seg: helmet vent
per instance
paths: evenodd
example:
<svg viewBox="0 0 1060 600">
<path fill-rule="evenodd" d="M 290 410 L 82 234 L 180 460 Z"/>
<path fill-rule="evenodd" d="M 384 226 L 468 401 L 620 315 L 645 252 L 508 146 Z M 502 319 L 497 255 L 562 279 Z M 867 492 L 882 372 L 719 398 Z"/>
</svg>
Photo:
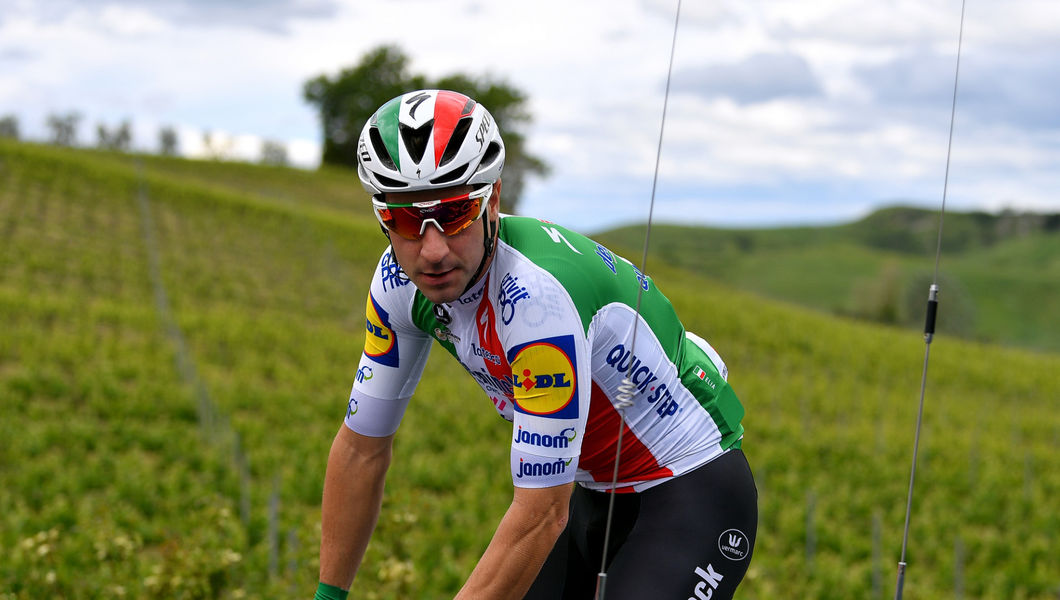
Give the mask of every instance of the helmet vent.
<svg viewBox="0 0 1060 600">
<path fill-rule="evenodd" d="M 439 163 L 439 167 L 446 165 L 456 157 L 465 139 L 470 128 L 472 119 L 468 117 L 460 119 L 456 125 Z"/>
<path fill-rule="evenodd" d="M 377 127 L 369 127 L 369 135 L 370 141 L 376 154 L 385 167 L 391 170 L 396 170 L 396 165 L 392 159 Z"/>
<path fill-rule="evenodd" d="M 408 184 L 388 177 L 383 176 L 377 173 L 372 173 L 375 179 L 383 186 L 390 188 L 404 188 L 408 186 Z"/>
<path fill-rule="evenodd" d="M 489 144 L 483 157 L 479 164 L 483 167 L 492 165 L 494 161 L 496 161 L 501 150 L 500 145 L 494 141 Z"/>
<path fill-rule="evenodd" d="M 417 128 L 413 128 L 400 123 L 399 127 L 400 135 L 414 163 L 419 164 L 423 158 L 433 131 L 434 118 Z"/>
<path fill-rule="evenodd" d="M 432 184 L 443 184 L 455 182 L 459 180 L 463 177 L 467 170 L 468 165 L 464 165 L 463 167 L 430 180 Z"/>
</svg>

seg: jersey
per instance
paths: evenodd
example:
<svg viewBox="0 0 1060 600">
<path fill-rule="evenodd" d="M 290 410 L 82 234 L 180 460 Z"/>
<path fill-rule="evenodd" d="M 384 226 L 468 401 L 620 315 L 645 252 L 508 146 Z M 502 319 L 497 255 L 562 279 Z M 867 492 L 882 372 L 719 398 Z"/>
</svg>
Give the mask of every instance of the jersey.
<svg viewBox="0 0 1060 600">
<path fill-rule="evenodd" d="M 366 333 L 364 349 L 350 396 L 345 423 L 353 431 L 373 437 L 395 433 L 421 376 L 431 345 L 436 343 L 450 353 L 478 383 L 499 415 L 512 423 L 511 472 L 515 487 L 547 487 L 573 482 L 595 490 L 610 490 L 620 425 L 623 433 L 616 492 L 637 492 L 682 475 L 741 445 L 743 408 L 727 381 L 727 368 L 718 353 L 703 339 L 685 330 L 666 296 L 636 266 L 589 238 L 552 223 L 526 217 L 502 216 L 493 260 L 474 286 L 453 302 L 434 305 L 415 289 L 387 247 L 375 269 L 366 304 Z M 623 415 L 617 406 L 623 396 L 632 402 Z"/>
</svg>

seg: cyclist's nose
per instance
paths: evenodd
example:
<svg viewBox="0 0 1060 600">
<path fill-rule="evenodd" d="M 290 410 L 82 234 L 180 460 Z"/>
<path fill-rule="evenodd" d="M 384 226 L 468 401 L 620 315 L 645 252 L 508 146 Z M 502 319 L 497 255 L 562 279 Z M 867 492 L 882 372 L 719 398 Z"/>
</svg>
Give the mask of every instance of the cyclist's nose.
<svg viewBox="0 0 1060 600">
<path fill-rule="evenodd" d="M 427 224 L 421 240 L 420 254 L 423 259 L 429 262 L 437 262 L 441 260 L 449 253 L 448 238 L 436 227 L 431 224 Z"/>
</svg>

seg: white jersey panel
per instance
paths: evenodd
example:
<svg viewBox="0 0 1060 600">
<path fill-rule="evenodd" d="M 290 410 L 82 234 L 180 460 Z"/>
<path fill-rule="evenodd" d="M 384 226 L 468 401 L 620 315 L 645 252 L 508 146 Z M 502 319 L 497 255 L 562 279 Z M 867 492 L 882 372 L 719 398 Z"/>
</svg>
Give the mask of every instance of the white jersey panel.
<svg viewBox="0 0 1060 600">
<path fill-rule="evenodd" d="M 628 377 L 633 385 L 632 406 L 625 411 L 626 424 L 662 468 L 677 476 L 709 461 L 722 453 L 722 435 L 710 414 L 683 384 L 678 370 L 647 323 L 640 317 L 634 342 L 633 335 L 634 310 L 625 304 L 613 303 L 602 307 L 593 318 L 588 332 L 592 347 L 592 371 L 595 382 L 613 404 L 618 400 L 623 380 Z M 609 489 L 611 482 L 585 482 L 588 487 L 596 489 Z M 628 347 L 632 341 L 636 347 Z"/>
<path fill-rule="evenodd" d="M 422 374 L 431 346 L 431 338 L 415 326 L 410 317 L 410 310 L 415 290 L 393 259 L 391 249 L 387 248 L 382 256 L 372 279 L 366 305 L 365 344 L 351 392 L 345 423 L 352 431 L 372 436 L 386 436 L 396 431 L 408 402 Z"/>
</svg>

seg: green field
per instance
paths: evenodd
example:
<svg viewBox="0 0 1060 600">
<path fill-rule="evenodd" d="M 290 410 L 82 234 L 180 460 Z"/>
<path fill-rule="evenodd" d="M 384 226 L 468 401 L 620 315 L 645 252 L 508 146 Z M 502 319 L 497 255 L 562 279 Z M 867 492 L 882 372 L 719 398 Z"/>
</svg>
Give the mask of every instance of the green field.
<svg viewBox="0 0 1060 600">
<path fill-rule="evenodd" d="M 341 422 L 363 341 L 363 310 L 367 279 L 384 242 L 354 175 L 61 149 L 0 141 L 0 598 L 308 598 L 316 586 L 320 495 L 327 449 Z M 755 557 L 739 598 L 891 598 L 900 546 L 924 344 L 919 333 L 860 322 L 762 299 L 653 254 L 648 270 L 692 329 L 712 341 L 730 365 L 730 380 L 747 407 L 745 448 L 759 485 L 761 520 Z M 938 336 L 933 347 L 906 578 L 906 598 L 1049 598 L 1060 594 L 1060 464 L 1060 357 Z M 442 352 L 435 352 L 399 433 L 380 525 L 359 578 L 359 598 L 451 598 L 478 558 L 509 501 L 508 428 L 472 380 Z"/>
</svg>

